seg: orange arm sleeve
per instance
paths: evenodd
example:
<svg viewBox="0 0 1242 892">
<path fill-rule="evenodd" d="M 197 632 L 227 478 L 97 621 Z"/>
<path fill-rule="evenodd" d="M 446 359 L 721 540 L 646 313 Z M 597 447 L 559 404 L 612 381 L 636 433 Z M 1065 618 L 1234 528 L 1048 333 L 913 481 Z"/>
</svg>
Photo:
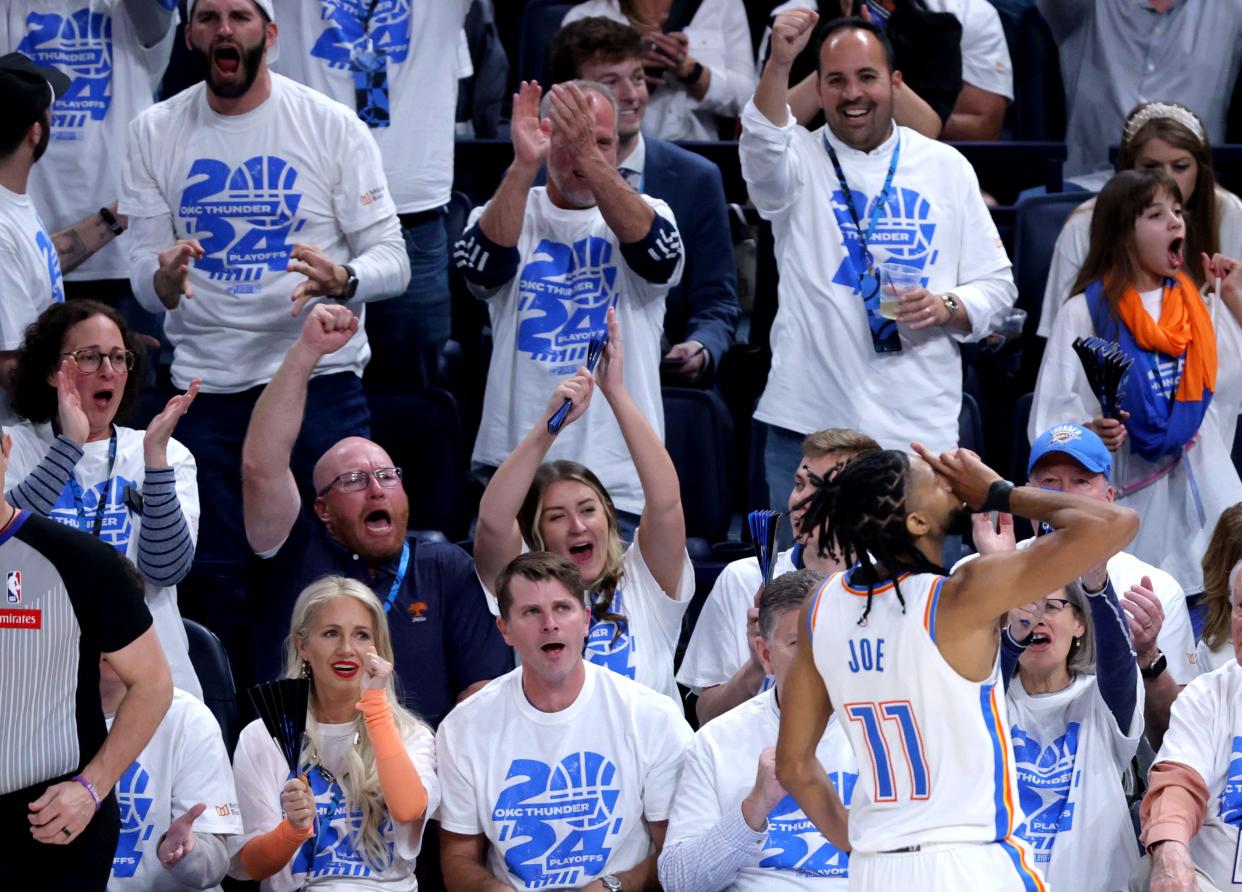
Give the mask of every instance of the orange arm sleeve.
<svg viewBox="0 0 1242 892">
<path fill-rule="evenodd" d="M 416 768 L 410 759 L 395 723 L 385 692 L 381 689 L 365 690 L 356 706 L 363 714 L 376 762 L 381 791 L 392 819 L 397 822 L 408 823 L 424 817 L 428 801 L 428 795 Z"/>
<path fill-rule="evenodd" d="M 1148 847 L 1163 841 L 1176 841 L 1187 845 L 1203 824 L 1207 811 L 1208 792 L 1204 781 L 1197 771 L 1184 764 L 1173 762 L 1159 762 L 1150 769 L 1148 781 L 1149 787 L 1141 807 L 1142 841 Z"/>
<path fill-rule="evenodd" d="M 314 835 L 314 823 L 309 824 L 304 830 L 296 829 L 286 817 L 272 831 L 252 839 L 242 848 L 238 855 L 240 862 L 247 873 L 253 880 L 261 881 L 277 873 L 289 863 L 300 846 Z"/>
</svg>

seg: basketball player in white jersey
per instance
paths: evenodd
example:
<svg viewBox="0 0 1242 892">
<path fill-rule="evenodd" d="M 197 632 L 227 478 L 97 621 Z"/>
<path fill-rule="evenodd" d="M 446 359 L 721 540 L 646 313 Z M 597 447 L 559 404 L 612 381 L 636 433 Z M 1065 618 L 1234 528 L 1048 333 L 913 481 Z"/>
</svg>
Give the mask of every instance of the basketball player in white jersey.
<svg viewBox="0 0 1242 892">
<path fill-rule="evenodd" d="M 1138 515 L 1117 505 L 1005 482 L 971 451 L 959 449 L 935 457 L 915 443 L 916 456 L 889 450 L 861 457 L 818 486 L 803 522 L 852 568 L 829 578 L 803 607 L 806 626 L 786 688 L 777 752 L 777 777 L 815 826 L 837 846 L 851 846 L 850 890 L 971 890 L 975 892 L 1048 892 L 1029 850 L 1011 834 L 1021 820 L 998 660 L 1000 616 L 1067 584 L 1124 547 L 1138 530 Z M 950 578 L 937 564 L 945 537 L 965 529 L 967 510 L 1002 510 L 1049 523 L 1055 531 L 1023 551 L 985 556 L 965 564 Z M 814 753 L 834 707 L 855 751 L 860 773 L 848 816 Z"/>
</svg>

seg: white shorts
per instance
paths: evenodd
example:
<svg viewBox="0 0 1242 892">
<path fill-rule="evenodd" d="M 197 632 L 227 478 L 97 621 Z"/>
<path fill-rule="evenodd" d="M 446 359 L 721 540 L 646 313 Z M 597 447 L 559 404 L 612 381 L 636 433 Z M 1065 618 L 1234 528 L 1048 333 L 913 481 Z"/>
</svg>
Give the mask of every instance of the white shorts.
<svg viewBox="0 0 1242 892">
<path fill-rule="evenodd" d="M 1050 892 L 1050 888 L 1035 864 L 1031 851 L 1024 843 L 1015 840 L 1002 843 L 982 844 L 948 844 L 925 847 L 920 851 L 881 854 L 853 852 L 849 860 L 849 892 L 890 892 L 907 889 L 931 892 Z"/>
</svg>

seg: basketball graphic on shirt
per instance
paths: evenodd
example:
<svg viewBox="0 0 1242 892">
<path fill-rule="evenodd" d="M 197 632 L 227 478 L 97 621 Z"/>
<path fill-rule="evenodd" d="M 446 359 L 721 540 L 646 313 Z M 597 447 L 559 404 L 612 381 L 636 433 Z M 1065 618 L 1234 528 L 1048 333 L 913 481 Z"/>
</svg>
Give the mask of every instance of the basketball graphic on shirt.
<svg viewBox="0 0 1242 892">
<path fill-rule="evenodd" d="M 915 269 L 924 270 L 928 264 L 935 261 L 934 240 L 936 225 L 931 219 L 931 205 L 920 192 L 906 188 L 895 188 L 876 215 L 874 227 L 869 229 L 877 197 L 869 197 L 858 191 L 852 191 L 850 197 L 859 222 L 867 232 L 866 244 L 876 264 L 889 259 L 899 261 Z M 831 204 L 846 257 L 833 277 L 833 284 L 849 286 L 858 292 L 858 277 L 868 271 L 868 264 L 861 239 L 843 193 L 837 189 L 832 196 Z"/>
<path fill-rule="evenodd" d="M 30 12 L 25 21 L 25 36 L 16 48 L 39 64 L 57 67 L 71 78 L 70 88 L 53 104 L 52 139 L 75 140 L 84 138 L 83 129 L 90 121 L 100 122 L 105 119 L 111 104 L 112 47 L 112 18 L 107 14 L 83 8 L 68 16 Z"/>
<path fill-rule="evenodd" d="M 571 818 L 567 822 L 570 826 L 583 829 L 605 825 L 611 820 L 611 808 L 615 800 L 615 794 L 609 797 L 602 794 L 612 785 L 615 773 L 615 766 L 601 755 L 594 753 L 577 753 L 566 757 L 552 771 L 549 783 L 549 800 L 554 802 L 583 799 L 593 804 L 591 810 L 578 818 Z"/>
<path fill-rule="evenodd" d="M 596 620 L 592 618 L 583 656 L 587 661 L 605 668 L 631 679 L 636 678 L 636 647 L 630 624 L 611 619 Z M 620 591 L 616 591 L 608 613 L 624 615 L 624 594 Z"/>
<path fill-rule="evenodd" d="M 151 780 L 149 773 L 137 760 L 123 774 L 116 787 L 117 802 L 120 813 L 121 831 L 113 861 L 113 874 L 118 877 L 133 877 L 148 845 L 153 843 L 151 839 L 155 825 L 148 821 L 154 798 L 149 791 Z"/>
<path fill-rule="evenodd" d="M 74 492 L 74 483 L 67 484 L 52 507 L 50 519 L 90 534 L 98 527 L 100 540 L 114 548 L 123 555 L 127 554 L 133 535 L 133 523 L 129 509 L 125 502 L 125 493 L 131 488 L 138 490 L 137 485 L 122 476 L 118 475 L 111 479 L 81 491 L 76 496 Z"/>
<path fill-rule="evenodd" d="M 506 780 L 490 816 L 497 829 L 497 846 L 502 852 L 507 869 L 522 880 L 527 888 L 578 886 L 588 877 L 599 876 L 606 865 L 622 823 L 615 815 L 620 795 L 620 782 L 615 764 L 601 753 L 587 751 L 570 753 L 552 765 L 536 759 L 513 759 L 506 774 Z"/>
<path fill-rule="evenodd" d="M 320 19 L 328 24 L 310 51 L 311 57 L 323 59 L 329 67 L 347 70 L 354 68 L 355 57 L 354 50 L 369 35 L 373 49 L 382 52 L 386 60 L 396 63 L 405 61 L 410 47 L 411 8 L 409 0 L 378 0 L 370 17 L 369 24 L 365 20 L 366 6 L 354 0 L 320 0 Z"/>
<path fill-rule="evenodd" d="M 806 816 L 791 795 L 787 795 L 768 813 L 768 826 L 762 859 L 758 865 L 761 869 L 789 871 L 799 876 L 816 877 L 848 877 L 849 856 L 826 839 Z M 844 805 L 849 806 L 858 775 L 854 773 L 834 772 L 828 775 Z"/>
<path fill-rule="evenodd" d="M 590 236 L 568 245 L 547 239 L 541 240 L 522 269 L 519 281 L 518 325 L 516 342 L 518 352 L 539 363 L 551 374 L 569 374 L 584 364 L 591 335 L 606 333 L 606 312 L 617 298 L 618 271 L 612 245 L 607 239 Z"/>
<path fill-rule="evenodd" d="M 290 237 L 303 228 L 305 221 L 298 216 L 303 194 L 297 189 L 298 170 L 282 157 L 275 155 L 256 155 L 235 166 L 219 159 L 199 158 L 191 164 L 176 210 L 187 237 L 198 238 L 205 255 L 195 262 L 190 276 L 205 274 L 210 279 L 241 283 L 232 288 L 235 293 L 252 293 L 266 272 L 286 272 L 291 246 Z"/>
<path fill-rule="evenodd" d="M 302 195 L 293 189 L 297 178 L 297 171 L 278 156 L 255 156 L 233 171 L 228 184 L 228 196 L 240 203 L 249 204 L 249 210 L 256 215 L 244 217 L 246 222 L 255 227 L 273 227 L 289 221 L 296 213 Z"/>
<path fill-rule="evenodd" d="M 1037 864 L 1049 863 L 1058 832 L 1072 829 L 1074 817 L 1073 807 L 1068 800 L 1075 772 L 1081 725 L 1077 722 L 1069 722 L 1065 734 L 1045 745 L 1015 724 L 1011 732 L 1022 810 L 1027 819 L 1016 831 L 1017 836 L 1030 844 Z"/>
</svg>

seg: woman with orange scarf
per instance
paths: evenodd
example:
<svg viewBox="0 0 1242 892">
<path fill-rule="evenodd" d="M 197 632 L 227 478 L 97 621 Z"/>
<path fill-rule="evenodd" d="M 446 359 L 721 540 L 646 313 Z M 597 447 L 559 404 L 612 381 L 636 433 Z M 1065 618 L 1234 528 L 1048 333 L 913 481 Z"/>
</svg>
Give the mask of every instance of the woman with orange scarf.
<svg viewBox="0 0 1242 892">
<path fill-rule="evenodd" d="M 1217 293 L 1202 296 L 1182 267 L 1186 230 L 1178 187 L 1164 171 L 1124 171 L 1110 180 L 1096 199 L 1089 252 L 1068 301 L 1057 315 L 1040 370 L 1029 425 L 1032 436 L 1069 421 L 1091 427 L 1114 453 L 1114 496 L 1137 510 L 1142 518 L 1141 532 L 1127 551 L 1173 575 L 1189 595 L 1203 590 L 1201 556 L 1221 511 L 1242 499 L 1242 484 L 1230 456 L 1242 395 L 1242 264 L 1221 255 L 1202 258 L 1207 280 Z M 1121 419 L 1104 418 L 1072 343 L 1076 338 L 1094 335 L 1118 343 L 1133 361 L 1123 388 Z"/>
</svg>

